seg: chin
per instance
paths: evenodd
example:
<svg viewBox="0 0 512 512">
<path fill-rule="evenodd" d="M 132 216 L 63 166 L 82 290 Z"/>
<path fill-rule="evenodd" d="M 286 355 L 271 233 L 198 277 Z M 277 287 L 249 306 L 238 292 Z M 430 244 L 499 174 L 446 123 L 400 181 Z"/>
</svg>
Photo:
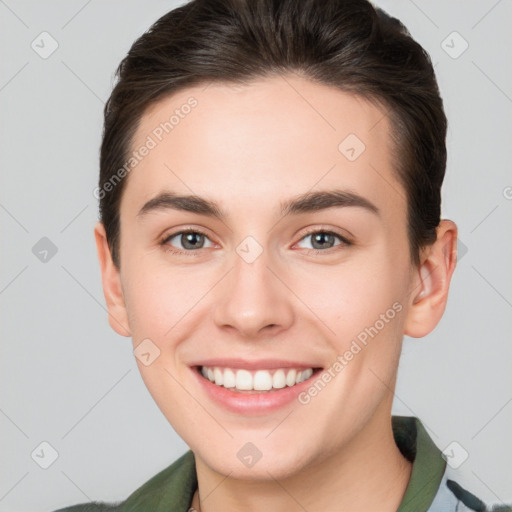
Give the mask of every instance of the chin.
<svg viewBox="0 0 512 512">
<path fill-rule="evenodd" d="M 227 449 L 219 452 L 203 454 L 194 451 L 196 457 L 200 457 L 209 467 L 219 474 L 226 475 L 233 479 L 249 481 L 266 481 L 275 479 L 280 480 L 291 477 L 300 472 L 308 463 L 303 451 L 299 454 L 292 443 L 286 443 L 285 451 L 281 448 L 266 449 L 259 450 L 253 445 L 246 443 L 236 450 Z M 228 458 L 225 453 L 233 453 Z"/>
</svg>

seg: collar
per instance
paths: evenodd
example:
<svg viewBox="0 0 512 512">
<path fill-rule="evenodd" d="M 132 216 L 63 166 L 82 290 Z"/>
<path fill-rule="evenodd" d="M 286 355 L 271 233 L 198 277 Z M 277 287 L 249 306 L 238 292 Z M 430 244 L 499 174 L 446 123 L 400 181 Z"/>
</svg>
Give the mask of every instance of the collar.
<svg viewBox="0 0 512 512">
<path fill-rule="evenodd" d="M 432 440 L 419 419 L 415 417 L 401 416 L 392 416 L 392 424 L 395 441 L 401 452 L 413 465 L 411 476 L 407 487 L 397 512 L 426 512 L 437 494 L 446 466 L 446 461 L 443 457 L 442 453 Z"/>
</svg>

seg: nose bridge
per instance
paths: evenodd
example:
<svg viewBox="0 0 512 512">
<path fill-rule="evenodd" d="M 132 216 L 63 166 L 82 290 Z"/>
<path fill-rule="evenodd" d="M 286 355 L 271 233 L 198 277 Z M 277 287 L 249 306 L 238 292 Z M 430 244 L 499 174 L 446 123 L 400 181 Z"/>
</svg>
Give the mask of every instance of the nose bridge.
<svg viewBox="0 0 512 512">
<path fill-rule="evenodd" d="M 273 262 L 270 252 L 262 247 L 253 237 L 247 237 L 236 249 L 232 261 L 234 267 L 225 280 L 218 292 L 222 295 L 217 302 L 214 317 L 216 324 L 220 327 L 230 326 L 238 330 L 240 334 L 246 337 L 254 337 L 267 327 L 272 326 L 274 330 L 286 328 L 292 320 L 292 305 L 286 288 L 274 274 L 276 270 L 272 268 L 277 266 Z"/>
</svg>

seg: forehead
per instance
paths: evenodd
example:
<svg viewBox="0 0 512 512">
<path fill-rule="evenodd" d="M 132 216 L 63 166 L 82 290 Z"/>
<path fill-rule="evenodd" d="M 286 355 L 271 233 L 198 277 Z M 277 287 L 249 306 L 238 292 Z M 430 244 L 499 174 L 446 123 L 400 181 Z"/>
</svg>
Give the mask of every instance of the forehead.
<svg viewBox="0 0 512 512">
<path fill-rule="evenodd" d="M 389 121 L 384 108 L 355 95 L 293 75 L 286 75 L 256 80 L 244 86 L 213 83 L 187 88 L 156 103 L 142 116 L 130 150 L 137 151 L 144 146 L 148 148 L 130 172 L 121 207 L 135 209 L 164 189 L 211 198 L 219 202 L 243 207 L 247 214 L 261 212 L 263 204 L 277 203 L 285 197 L 303 193 L 315 189 L 343 188 L 364 195 L 383 209 L 405 205 L 404 193 L 393 170 Z"/>
</svg>

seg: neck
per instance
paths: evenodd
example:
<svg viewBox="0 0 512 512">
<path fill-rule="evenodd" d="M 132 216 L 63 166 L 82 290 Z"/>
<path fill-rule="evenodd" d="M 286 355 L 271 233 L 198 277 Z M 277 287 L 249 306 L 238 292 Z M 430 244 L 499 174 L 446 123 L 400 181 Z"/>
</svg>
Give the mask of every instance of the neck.
<svg viewBox="0 0 512 512">
<path fill-rule="evenodd" d="M 270 510 L 277 512 L 304 511 L 312 512 L 345 511 L 355 512 L 373 510 L 384 512 L 394 512 L 398 509 L 410 479 L 412 464 L 404 458 L 395 443 L 391 423 L 390 408 L 382 414 L 376 413 L 360 432 L 345 446 L 317 464 L 312 464 L 290 477 L 277 481 L 272 479 L 261 481 L 238 480 L 220 475 L 210 468 L 196 455 L 196 467 L 199 491 L 194 496 L 191 507 L 200 512 L 228 512 L 242 510 L 250 512 L 266 512 Z"/>
</svg>

